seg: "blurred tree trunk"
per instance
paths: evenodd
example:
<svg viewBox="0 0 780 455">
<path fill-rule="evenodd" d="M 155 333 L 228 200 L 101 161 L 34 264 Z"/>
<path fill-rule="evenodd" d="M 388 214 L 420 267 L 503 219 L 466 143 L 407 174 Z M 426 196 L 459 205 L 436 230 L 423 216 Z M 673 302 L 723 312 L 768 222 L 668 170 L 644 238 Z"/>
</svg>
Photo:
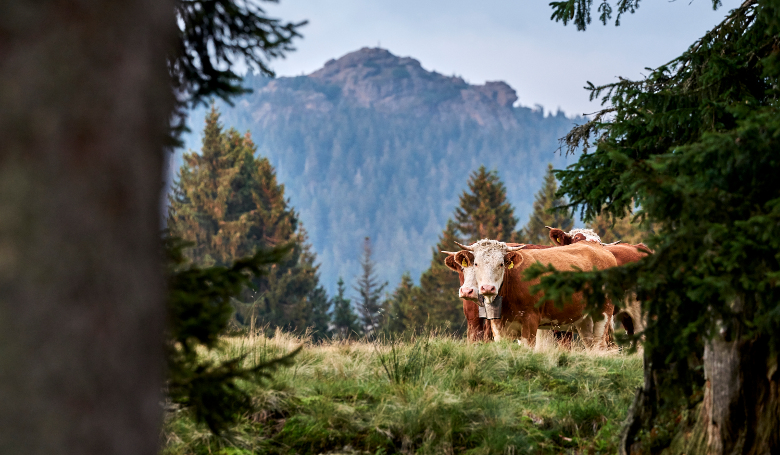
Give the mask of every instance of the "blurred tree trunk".
<svg viewBox="0 0 780 455">
<path fill-rule="evenodd" d="M 721 333 L 704 345 L 703 366 L 705 380 L 703 398 L 688 414 L 688 418 L 662 415 L 663 390 L 670 388 L 669 381 L 681 377 L 674 365 L 664 365 L 661 355 L 649 356 L 645 353 L 645 383 L 636 396 L 623 431 L 620 448 L 620 454 L 676 453 L 717 455 L 734 454 L 776 454 L 780 443 L 780 377 L 777 354 L 771 352 L 768 337 L 758 336 L 748 340 L 742 339 L 743 328 L 736 319 L 725 325 Z M 673 430 L 671 444 L 654 447 L 652 439 L 664 425 Z"/>
<path fill-rule="evenodd" d="M 750 341 L 728 340 L 718 336 L 705 346 L 704 359 L 704 369 L 707 382 L 705 388 L 704 399 L 699 417 L 706 436 L 707 448 L 700 453 L 715 454 L 761 454 L 776 453 L 780 445 L 780 393 L 777 368 L 777 354 L 771 356 L 767 337 L 758 337 Z"/>
<path fill-rule="evenodd" d="M 94 0 L 48 1 L 0 1 L 0 299 L 0 454 L 156 454 L 162 413 L 160 407 L 163 366 L 164 295 L 159 230 L 162 159 L 172 101 L 165 57 L 176 34 L 172 2 L 161 0 Z"/>
</svg>

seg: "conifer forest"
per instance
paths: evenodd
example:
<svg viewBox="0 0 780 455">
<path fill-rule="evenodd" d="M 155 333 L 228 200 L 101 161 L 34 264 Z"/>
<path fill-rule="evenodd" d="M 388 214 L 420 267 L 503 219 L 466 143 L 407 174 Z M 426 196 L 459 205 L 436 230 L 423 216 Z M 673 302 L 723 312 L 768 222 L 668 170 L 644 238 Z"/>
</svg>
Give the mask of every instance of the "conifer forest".
<svg viewBox="0 0 780 455">
<path fill-rule="evenodd" d="M 161 454 L 165 455 L 334 454 L 780 454 L 780 0 L 711 1 L 717 22 L 673 48 L 660 38 L 679 31 L 652 30 L 657 49 L 634 48 L 632 58 L 664 54 L 639 74 L 589 81 L 579 75 L 629 57 L 587 51 L 585 60 L 556 45 L 555 32 L 584 38 L 609 25 L 637 38 L 636 24 L 649 19 L 639 0 L 552 1 L 534 21 L 554 28 L 529 28 L 536 36 L 522 45 L 548 64 L 566 61 L 570 69 L 541 85 L 576 79 L 596 110 L 574 114 L 527 103 L 546 87 L 442 74 L 443 46 L 457 46 L 444 25 L 467 13 L 457 32 L 471 41 L 458 52 L 464 66 L 479 42 L 482 61 L 508 49 L 510 14 L 509 4 L 471 5 L 465 13 L 449 3 L 424 31 L 403 22 L 431 5 L 384 18 L 378 5 L 335 1 L 327 14 L 305 1 L 288 10 L 276 0 L 85 0 L 81 2 L 0 2 L 0 398 L 0 454 Z M 278 75 L 275 68 L 310 42 L 321 53 L 332 40 L 343 50 L 297 76 Z M 404 43 L 352 45 L 365 29 L 387 25 L 426 52 L 426 58 L 393 51 Z M 512 68 L 526 75 L 544 69 L 524 63 L 478 69 Z M 354 18 L 354 27 L 326 28 L 338 16 Z"/>
</svg>

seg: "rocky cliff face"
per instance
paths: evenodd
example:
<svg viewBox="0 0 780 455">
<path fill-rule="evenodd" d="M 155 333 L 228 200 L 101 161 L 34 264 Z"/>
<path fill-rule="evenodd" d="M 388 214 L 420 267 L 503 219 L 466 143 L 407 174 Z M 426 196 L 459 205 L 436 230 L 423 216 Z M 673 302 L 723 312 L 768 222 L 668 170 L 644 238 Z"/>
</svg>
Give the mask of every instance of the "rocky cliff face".
<svg viewBox="0 0 780 455">
<path fill-rule="evenodd" d="M 423 69 L 419 61 L 408 57 L 398 57 L 386 50 L 377 48 L 364 48 L 334 60 L 328 61 L 323 68 L 307 76 L 292 78 L 280 78 L 272 81 L 259 92 L 296 100 L 299 107 L 325 113 L 331 111 L 341 102 L 386 113 L 401 113 L 418 116 L 435 116 L 442 121 L 462 120 L 469 118 L 484 126 L 501 125 L 507 129 L 518 124 L 512 112 L 512 106 L 518 98 L 514 90 L 504 82 L 488 82 L 483 85 L 469 85 L 462 78 L 446 76 Z"/>
</svg>

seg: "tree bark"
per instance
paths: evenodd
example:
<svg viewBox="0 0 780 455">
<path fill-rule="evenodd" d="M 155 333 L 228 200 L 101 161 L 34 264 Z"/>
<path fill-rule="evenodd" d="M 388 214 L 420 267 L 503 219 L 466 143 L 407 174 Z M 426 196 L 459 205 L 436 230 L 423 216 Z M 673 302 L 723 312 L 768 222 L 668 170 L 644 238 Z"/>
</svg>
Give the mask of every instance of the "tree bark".
<svg viewBox="0 0 780 455">
<path fill-rule="evenodd" d="M 703 399 L 693 410 L 690 419 L 682 419 L 678 425 L 672 425 L 677 430 L 667 447 L 653 447 L 647 438 L 657 428 L 670 424 L 659 417 L 664 384 L 668 385 L 673 370 L 665 366 L 655 367 L 647 355 L 645 359 L 645 384 L 638 391 L 624 427 L 619 448 L 621 454 L 647 454 L 651 453 L 724 455 L 731 454 L 780 454 L 780 378 L 777 354 L 771 354 L 767 337 L 758 337 L 748 340 L 741 339 L 741 330 L 736 329 L 729 333 L 724 332 L 705 344 L 703 362 L 705 379 Z"/>
<path fill-rule="evenodd" d="M 164 286 L 161 261 L 159 210 L 163 153 L 172 101 L 165 59 L 176 32 L 172 3 L 164 0 L 0 1 L 0 270 L 0 454 L 156 454 L 161 421 L 160 399 L 163 376 Z"/>
<path fill-rule="evenodd" d="M 708 454 L 767 454 L 780 452 L 780 395 L 777 366 L 777 355 L 771 356 L 767 339 L 760 337 L 747 341 L 726 339 L 718 337 L 705 345 L 704 362 L 705 376 L 707 380 L 700 419 L 704 422 Z"/>
</svg>

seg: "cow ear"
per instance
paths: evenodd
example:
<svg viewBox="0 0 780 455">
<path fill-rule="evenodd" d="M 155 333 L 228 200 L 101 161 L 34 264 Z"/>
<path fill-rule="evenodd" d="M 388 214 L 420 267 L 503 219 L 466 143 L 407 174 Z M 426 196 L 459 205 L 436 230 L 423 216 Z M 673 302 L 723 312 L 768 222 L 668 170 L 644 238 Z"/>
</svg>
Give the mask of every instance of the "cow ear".
<svg viewBox="0 0 780 455">
<path fill-rule="evenodd" d="M 461 268 L 455 259 L 456 254 L 448 254 L 446 258 L 444 260 L 444 264 L 449 268 L 457 272 L 460 272 Z"/>
<path fill-rule="evenodd" d="M 564 238 L 565 234 L 564 233 L 561 229 L 555 228 L 550 230 L 549 235 L 550 239 L 553 240 L 554 244 L 560 246 L 564 245 Z"/>
<path fill-rule="evenodd" d="M 523 263 L 524 258 L 519 251 L 514 251 L 506 254 L 504 260 L 505 267 L 509 270 L 513 269 L 519 266 Z"/>
<path fill-rule="evenodd" d="M 455 256 L 455 261 L 463 267 L 468 267 L 474 264 L 474 257 L 472 252 L 468 251 L 459 251 Z"/>
</svg>

